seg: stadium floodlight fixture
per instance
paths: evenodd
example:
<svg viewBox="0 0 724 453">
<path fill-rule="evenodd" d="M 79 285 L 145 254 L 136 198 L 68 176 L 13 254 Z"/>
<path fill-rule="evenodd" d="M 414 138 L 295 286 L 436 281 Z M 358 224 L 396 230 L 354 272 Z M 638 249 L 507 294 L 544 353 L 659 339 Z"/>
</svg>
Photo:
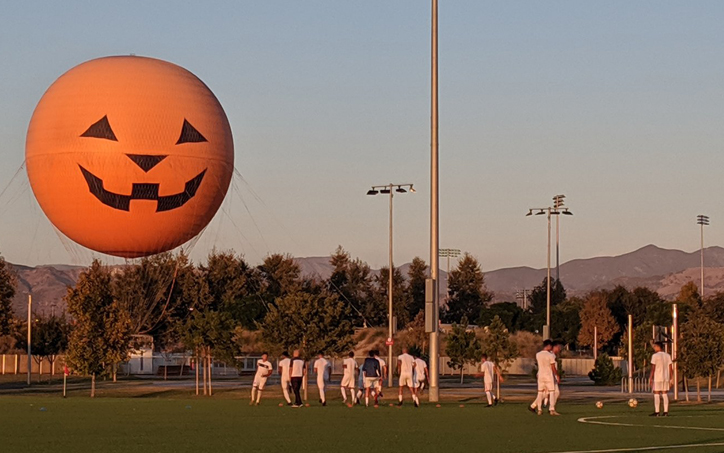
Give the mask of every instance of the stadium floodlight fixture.
<svg viewBox="0 0 724 453">
<path fill-rule="evenodd" d="M 705 215 L 698 215 L 697 218 L 697 224 L 702 225 L 709 225 L 709 217 Z"/>
<path fill-rule="evenodd" d="M 407 193 L 407 190 L 403 188 L 398 186 L 396 190 L 394 190 L 398 193 Z"/>
<path fill-rule="evenodd" d="M 370 189 L 367 193 L 367 195 L 376 195 L 380 192 L 379 191 L 374 189 Z"/>
<path fill-rule="evenodd" d="M 561 214 L 566 215 L 573 215 L 573 213 L 567 208 L 565 208 L 561 213 Z"/>
</svg>

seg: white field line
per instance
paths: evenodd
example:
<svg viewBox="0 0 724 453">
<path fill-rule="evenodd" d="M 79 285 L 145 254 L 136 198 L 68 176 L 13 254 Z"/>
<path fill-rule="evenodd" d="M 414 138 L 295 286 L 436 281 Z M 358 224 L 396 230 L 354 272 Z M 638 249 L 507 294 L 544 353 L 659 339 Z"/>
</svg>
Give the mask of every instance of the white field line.
<svg viewBox="0 0 724 453">
<path fill-rule="evenodd" d="M 724 431 L 724 428 L 702 427 L 681 426 L 675 425 L 657 425 L 624 423 L 615 422 L 599 421 L 602 419 L 608 419 L 617 417 L 619 416 L 600 416 L 596 417 L 583 417 L 578 419 L 578 422 L 582 423 L 612 426 L 639 427 L 650 427 L 672 429 L 697 430 L 702 431 Z"/>
<path fill-rule="evenodd" d="M 679 449 L 684 449 L 708 447 L 717 447 L 724 446 L 724 442 L 715 442 L 717 443 L 694 444 L 669 445 L 665 446 L 638 447 L 632 448 L 603 449 L 593 450 L 577 450 L 554 452 L 557 453 L 613 453 L 636 452 L 655 451 Z"/>
</svg>

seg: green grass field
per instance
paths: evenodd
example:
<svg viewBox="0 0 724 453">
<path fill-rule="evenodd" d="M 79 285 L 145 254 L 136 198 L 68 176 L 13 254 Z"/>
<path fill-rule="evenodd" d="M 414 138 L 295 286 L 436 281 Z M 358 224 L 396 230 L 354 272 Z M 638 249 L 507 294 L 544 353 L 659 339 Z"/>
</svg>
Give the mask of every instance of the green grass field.
<svg viewBox="0 0 724 453">
<path fill-rule="evenodd" d="M 559 452 L 622 449 L 629 451 L 639 447 L 711 443 L 721 443 L 711 447 L 684 447 L 668 451 L 724 452 L 724 410 L 718 405 L 672 406 L 672 416 L 665 419 L 648 417 L 651 401 L 642 402 L 638 409 L 631 409 L 623 403 L 607 404 L 601 411 L 592 404 L 560 403 L 561 417 L 539 416 L 527 412 L 523 403 L 504 403 L 495 408 L 486 408 L 478 402 L 459 407 L 459 402 L 445 402 L 440 409 L 428 403 L 416 410 L 408 403 L 402 408 L 383 406 L 379 408 L 346 407 L 337 399 L 325 408 L 315 404 L 307 408 L 278 407 L 278 398 L 268 399 L 260 407 L 249 407 L 246 399 L 188 397 L 170 398 L 91 398 L 77 396 L 67 399 L 51 396 L 1 396 L 0 401 L 0 452 L 66 452 L 242 452 L 261 451 L 312 452 L 429 451 L 454 452 Z M 632 424 L 637 426 L 612 426 L 580 423 L 579 417 L 610 417 L 593 421 Z"/>
</svg>

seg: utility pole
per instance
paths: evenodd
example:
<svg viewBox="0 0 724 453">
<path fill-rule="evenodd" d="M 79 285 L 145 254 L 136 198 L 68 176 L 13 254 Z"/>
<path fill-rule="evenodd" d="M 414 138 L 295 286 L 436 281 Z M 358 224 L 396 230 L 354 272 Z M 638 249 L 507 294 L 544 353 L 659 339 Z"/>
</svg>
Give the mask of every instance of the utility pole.
<svg viewBox="0 0 724 453">
<path fill-rule="evenodd" d="M 439 278 L 439 176 L 438 159 L 439 143 L 438 104 L 438 0 L 431 0 L 432 5 L 431 18 L 431 157 L 430 214 L 430 276 L 431 282 L 425 286 L 427 290 L 433 292 L 426 297 L 426 332 L 430 333 L 429 376 L 430 381 L 429 402 L 437 402 L 439 398 L 439 338 L 438 334 L 439 298 L 438 284 Z M 432 305 L 428 308 L 428 299 Z"/>
<path fill-rule="evenodd" d="M 700 282 L 699 295 L 703 301 L 704 295 L 704 226 L 709 226 L 709 217 L 705 215 L 699 215 L 697 218 L 697 222 L 700 226 L 701 235 L 700 236 L 701 240 L 700 249 L 700 268 L 701 278 Z"/>
<path fill-rule="evenodd" d="M 28 294 L 27 332 L 27 385 L 30 386 L 31 384 L 32 354 L 31 346 L 32 338 L 32 295 Z"/>
<path fill-rule="evenodd" d="M 394 275 L 393 252 L 393 202 L 394 192 L 402 194 L 409 192 L 414 193 L 416 192 L 412 184 L 389 184 L 381 186 L 373 186 L 366 195 L 389 194 L 389 247 L 388 298 L 388 337 L 386 343 L 388 347 L 388 386 L 393 387 L 393 341 L 394 334 L 393 301 L 393 279 Z"/>
</svg>

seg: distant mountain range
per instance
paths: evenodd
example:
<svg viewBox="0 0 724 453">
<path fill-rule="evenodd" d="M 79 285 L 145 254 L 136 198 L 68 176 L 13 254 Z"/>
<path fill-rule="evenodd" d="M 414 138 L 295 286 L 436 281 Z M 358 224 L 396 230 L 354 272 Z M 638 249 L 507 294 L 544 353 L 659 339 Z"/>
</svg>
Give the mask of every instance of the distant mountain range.
<svg viewBox="0 0 724 453">
<path fill-rule="evenodd" d="M 678 250 L 663 249 L 653 245 L 649 245 L 624 255 L 573 260 L 560 265 L 561 280 L 570 295 L 582 294 L 595 289 L 606 289 L 621 285 L 629 288 L 644 286 L 656 291 L 668 300 L 676 296 L 681 286 L 689 281 L 699 282 L 699 252 L 688 253 Z M 68 286 L 73 285 L 84 268 L 79 266 L 57 265 L 45 265 L 34 267 L 13 265 L 18 277 L 18 290 L 14 303 L 15 314 L 19 316 L 27 316 L 27 295 L 33 293 L 33 310 L 42 314 L 59 313 L 66 309 L 62 299 Z M 513 267 L 486 272 L 485 277 L 487 288 L 495 293 L 495 301 L 513 301 L 517 290 L 531 289 L 542 282 L 547 270 L 527 267 Z M 705 250 L 706 267 L 705 290 L 708 294 L 724 290 L 724 247 L 710 247 Z M 304 276 L 328 278 L 333 271 L 328 257 L 295 258 Z M 446 273 L 441 271 L 441 292 L 446 292 Z M 401 265 L 401 271 L 406 274 L 410 264 Z"/>
</svg>

